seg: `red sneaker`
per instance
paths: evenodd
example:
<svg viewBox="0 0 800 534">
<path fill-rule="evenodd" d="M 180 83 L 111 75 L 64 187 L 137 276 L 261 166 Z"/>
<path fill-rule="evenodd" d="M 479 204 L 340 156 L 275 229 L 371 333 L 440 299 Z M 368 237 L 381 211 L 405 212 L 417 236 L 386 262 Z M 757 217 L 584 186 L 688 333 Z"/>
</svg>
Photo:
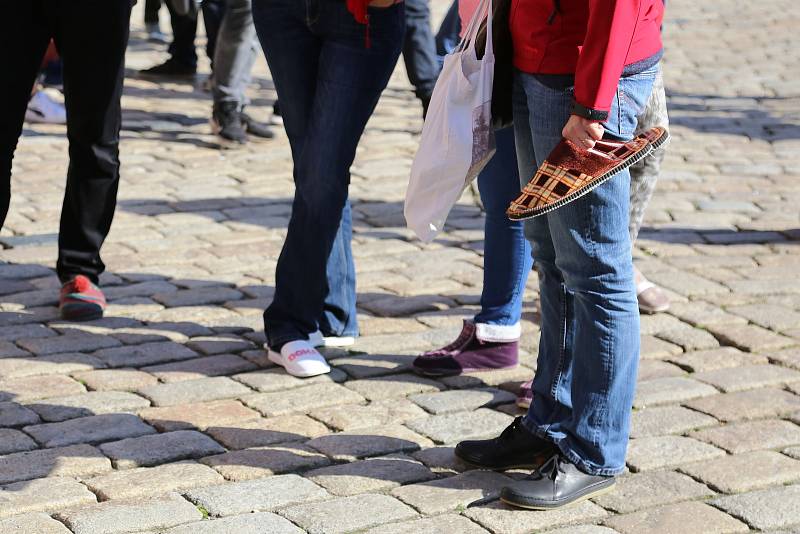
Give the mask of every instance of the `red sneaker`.
<svg viewBox="0 0 800 534">
<path fill-rule="evenodd" d="M 87 321 L 102 318 L 106 303 L 105 297 L 101 290 L 84 275 L 79 275 L 63 284 L 60 293 L 59 308 L 62 319 L 73 321 Z"/>
</svg>

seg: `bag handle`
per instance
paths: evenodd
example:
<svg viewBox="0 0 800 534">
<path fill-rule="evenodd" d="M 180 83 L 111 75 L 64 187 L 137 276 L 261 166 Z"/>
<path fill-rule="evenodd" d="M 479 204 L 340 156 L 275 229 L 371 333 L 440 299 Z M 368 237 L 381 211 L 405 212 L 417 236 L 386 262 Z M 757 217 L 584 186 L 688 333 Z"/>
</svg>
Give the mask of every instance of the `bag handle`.
<svg viewBox="0 0 800 534">
<path fill-rule="evenodd" d="M 493 0 L 481 0 L 472 17 L 462 40 L 458 48 L 461 52 L 470 49 L 475 50 L 477 38 L 480 32 L 483 20 L 486 18 L 486 43 L 484 53 L 484 58 L 487 53 L 493 54 L 492 23 L 493 11 Z"/>
</svg>

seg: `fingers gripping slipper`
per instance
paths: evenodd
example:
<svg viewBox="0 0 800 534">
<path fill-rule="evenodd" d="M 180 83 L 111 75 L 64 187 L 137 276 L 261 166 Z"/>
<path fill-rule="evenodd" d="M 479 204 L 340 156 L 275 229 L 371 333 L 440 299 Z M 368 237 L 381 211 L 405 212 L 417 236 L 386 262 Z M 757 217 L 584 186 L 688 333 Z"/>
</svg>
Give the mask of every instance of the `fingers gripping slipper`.
<svg viewBox="0 0 800 534">
<path fill-rule="evenodd" d="M 641 160 L 668 140 L 669 136 L 667 130 L 661 127 L 655 127 L 624 143 L 605 140 L 598 141 L 593 149 L 581 150 L 569 141 L 562 139 L 539 168 L 532 179 L 523 189 L 518 198 L 513 201 L 507 210 L 508 217 L 514 221 L 535 217 L 552 211 L 586 194 L 626 168 Z"/>
</svg>

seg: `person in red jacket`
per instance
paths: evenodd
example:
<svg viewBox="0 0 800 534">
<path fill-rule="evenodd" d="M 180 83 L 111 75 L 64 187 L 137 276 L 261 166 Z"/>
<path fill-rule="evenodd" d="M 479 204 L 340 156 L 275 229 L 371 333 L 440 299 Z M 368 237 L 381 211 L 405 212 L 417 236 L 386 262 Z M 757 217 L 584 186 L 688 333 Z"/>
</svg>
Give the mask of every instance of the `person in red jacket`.
<svg viewBox="0 0 800 534">
<path fill-rule="evenodd" d="M 497 439 L 459 442 L 455 455 L 470 463 L 494 470 L 525 466 L 537 468 L 531 476 L 503 488 L 500 498 L 511 505 L 534 509 L 552 509 L 610 490 L 624 468 L 639 356 L 639 318 L 628 228 L 630 174 L 625 170 L 586 195 L 550 213 L 527 221 L 525 231 L 538 267 L 541 301 L 541 336 L 533 393 L 535 400 L 525 417 L 518 417 Z M 514 45 L 514 64 L 517 70 L 514 92 L 514 126 L 521 180 L 528 180 L 562 137 L 588 150 L 600 139 L 631 140 L 637 120 L 649 97 L 662 52 L 659 27 L 663 16 L 663 0 L 513 0 L 509 19 Z"/>
</svg>

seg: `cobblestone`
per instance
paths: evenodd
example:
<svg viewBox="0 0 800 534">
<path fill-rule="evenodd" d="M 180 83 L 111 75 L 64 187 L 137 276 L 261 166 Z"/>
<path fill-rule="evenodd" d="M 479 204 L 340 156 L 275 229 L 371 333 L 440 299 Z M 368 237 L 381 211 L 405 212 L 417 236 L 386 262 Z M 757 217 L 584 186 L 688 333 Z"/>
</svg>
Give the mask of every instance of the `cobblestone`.
<svg viewBox="0 0 800 534">
<path fill-rule="evenodd" d="M 685 404 L 690 408 L 713 416 L 721 421 L 728 422 L 785 416 L 800 409 L 800 397 L 789 392 L 773 388 L 763 388 L 754 390 L 716 395 L 691 401 Z"/>
<path fill-rule="evenodd" d="M 183 525 L 163 531 L 156 534 L 218 534 L 222 533 L 241 534 L 303 534 L 303 531 L 284 518 L 272 513 L 255 513 L 232 517 Z"/>
<path fill-rule="evenodd" d="M 653 471 L 642 473 L 632 474 L 619 478 L 613 492 L 594 498 L 593 501 L 604 508 L 623 514 L 656 506 L 670 504 L 686 500 L 701 499 L 716 495 L 713 491 L 704 485 L 685 475 L 670 471 Z"/>
<path fill-rule="evenodd" d="M 212 469 L 204 465 L 188 462 L 181 462 L 154 467 L 138 468 L 110 473 L 88 479 L 83 482 L 102 500 L 121 499 L 135 499 L 150 498 L 170 492 L 181 492 L 198 487 L 215 485 L 224 481 L 223 477 Z"/>
<path fill-rule="evenodd" d="M 670 434 L 681 434 L 690 430 L 716 425 L 718 421 L 712 417 L 680 406 L 663 406 L 634 411 L 631 423 L 631 437 L 635 438 L 659 436 Z"/>
<path fill-rule="evenodd" d="M 253 392 L 248 388 L 226 377 L 210 377 L 164 384 L 157 384 L 140 389 L 138 393 L 152 401 L 154 406 L 172 406 L 181 404 L 196 403 L 208 401 L 213 401 L 242 396 Z"/>
<path fill-rule="evenodd" d="M 475 503 L 492 501 L 497 498 L 502 487 L 510 483 L 510 479 L 502 474 L 489 471 L 472 471 L 443 479 L 409 485 L 393 490 L 392 494 L 424 514 L 429 515 L 452 511 Z"/>
<path fill-rule="evenodd" d="M 48 375 L 46 376 L 39 376 L 16 378 L 12 378 L 5 380 L 0 380 L 0 401 L 14 400 L 20 402 L 31 401 L 51 397 L 66 396 L 85 392 L 85 388 L 78 382 L 66 376 L 58 375 Z"/>
<path fill-rule="evenodd" d="M 800 498 L 800 485 L 792 485 L 721 498 L 711 501 L 711 503 L 728 513 L 742 520 L 752 527 L 762 530 L 787 528 L 800 524 L 800 508 L 796 505 Z"/>
<path fill-rule="evenodd" d="M 43 513 L 31 513 L 0 520 L 0 531 L 17 534 L 33 533 L 40 534 L 71 534 L 70 530 L 58 521 Z"/>
<path fill-rule="evenodd" d="M 0 518 L 20 514 L 36 512 L 50 512 L 65 508 L 81 506 L 98 502 L 95 495 L 79 482 L 70 478 L 60 477 L 50 477 L 34 480 L 19 482 L 5 486 L 0 489 Z M 38 531 L 32 531 L 27 532 L 38 534 Z"/>
<path fill-rule="evenodd" d="M 668 377 L 639 382 L 637 386 L 636 396 L 634 402 L 635 408 L 640 408 L 662 404 L 676 403 L 695 398 L 713 395 L 719 392 L 713 387 L 690 378 L 680 377 Z"/>
<path fill-rule="evenodd" d="M 300 470 L 306 470 L 329 464 L 330 460 L 325 456 L 306 446 L 293 444 L 286 444 L 281 446 L 261 447 L 239 450 L 205 458 L 201 461 L 217 470 L 228 480 L 237 481 L 250 480 L 258 478 Z"/>
<path fill-rule="evenodd" d="M 340 385 L 323 383 L 318 385 L 306 386 L 285 391 L 256 394 L 244 397 L 243 401 L 250 407 L 258 411 L 265 416 L 270 417 L 311 411 L 316 408 L 353 403 L 358 403 L 364 400 L 362 396 Z"/>
<path fill-rule="evenodd" d="M 723 493 L 738 493 L 770 486 L 775 486 L 800 480 L 800 462 L 773 451 L 758 451 L 724 457 L 679 467 L 681 471 L 704 482 L 714 489 Z"/>
<path fill-rule="evenodd" d="M 75 373 L 72 375 L 75 379 L 84 384 L 89 388 L 96 391 L 133 391 L 157 383 L 158 379 L 148 373 L 133 369 L 97 369 L 97 370 Z"/>
<path fill-rule="evenodd" d="M 133 414 L 110 414 L 84 417 L 56 423 L 49 423 L 25 427 L 24 431 L 45 447 L 57 447 L 82 443 L 99 443 L 155 433 L 154 429 Z"/>
<path fill-rule="evenodd" d="M 280 511 L 280 513 L 312 534 L 336 534 L 361 530 L 384 523 L 411 518 L 417 516 L 413 510 L 399 501 L 389 496 L 368 494 L 335 499 L 317 504 L 303 504 Z"/>
<path fill-rule="evenodd" d="M 670 505 L 638 512 L 629 515 L 614 517 L 607 520 L 606 524 L 623 534 L 638 534 L 645 531 L 650 531 L 668 534 L 722 534 L 744 532 L 749 532 L 747 525 L 705 504 L 697 502 L 690 502 Z"/>
<path fill-rule="evenodd" d="M 165 407 L 150 408 L 140 411 L 139 415 L 162 432 L 187 429 L 204 429 L 211 426 L 231 424 L 259 419 L 259 414 L 236 401 L 227 400 L 188 404 Z"/>
<path fill-rule="evenodd" d="M 712 385 L 724 392 L 731 392 L 770 386 L 782 386 L 794 382 L 800 381 L 800 372 L 773 365 L 746 365 L 742 366 L 693 374 L 694 378 Z"/>
<path fill-rule="evenodd" d="M 607 516 L 607 512 L 598 506 L 590 502 L 584 502 L 557 510 L 545 511 L 534 511 L 515 509 L 501 503 L 497 502 L 486 506 L 472 507 L 464 514 L 492 532 L 499 534 L 522 534 L 533 531 L 538 531 L 553 527 L 585 522 L 595 522 Z"/>
<path fill-rule="evenodd" d="M 630 441 L 627 462 L 632 471 L 643 471 L 671 467 L 686 463 L 706 460 L 725 455 L 724 451 L 702 442 L 681 436 L 664 436 L 658 437 L 642 438 Z"/>
<path fill-rule="evenodd" d="M 116 468 L 122 469 L 151 466 L 187 459 L 194 459 L 216 454 L 224 453 L 225 449 L 209 437 L 199 432 L 191 430 L 179 430 L 173 432 L 169 432 L 125 439 L 100 445 L 100 450 L 111 459 Z"/>
<path fill-rule="evenodd" d="M 422 464 L 405 455 L 398 454 L 384 457 L 372 458 L 364 460 L 317 469 L 306 474 L 307 477 L 323 487 L 331 493 L 338 496 L 347 496 L 370 492 L 382 492 L 404 484 L 426 481 L 437 477 L 434 473 Z"/>
<path fill-rule="evenodd" d="M 311 410 L 310 415 L 329 426 L 338 430 L 347 431 L 362 428 L 374 427 L 396 423 L 404 423 L 411 420 L 425 417 L 426 413 L 416 405 L 405 399 L 393 399 L 391 400 L 371 402 L 367 405 L 347 405 L 330 407 Z"/>
<path fill-rule="evenodd" d="M 109 414 L 124 412 L 131 412 L 150 406 L 150 402 L 143 398 L 132 393 L 116 391 L 106 391 L 104 392 L 88 392 L 83 394 L 65 397 L 55 397 L 29 404 L 28 407 L 37 413 L 44 421 L 53 422 L 58 422 L 70 419 L 94 415 Z"/>
<path fill-rule="evenodd" d="M 0 402 L 0 427 L 20 426 L 34 424 L 40 422 L 38 415 L 31 410 L 17 403 L 11 402 Z"/>
<path fill-rule="evenodd" d="M 111 469 L 111 462 L 94 447 L 87 445 L 76 445 L 68 447 L 23 452 L 0 456 L 0 484 L 4 484 L 35 479 L 50 476 L 86 476 L 101 473 Z"/>
<path fill-rule="evenodd" d="M 329 432 L 326 426 L 305 415 L 288 415 L 251 421 L 228 426 L 209 427 L 205 432 L 229 449 L 235 450 L 296 441 L 301 441 L 325 435 Z"/>
<path fill-rule="evenodd" d="M 800 444 L 800 427 L 788 421 L 772 420 L 757 421 L 731 424 L 721 427 L 704 429 L 691 433 L 691 437 L 705 441 L 724 449 L 733 454 L 763 449 L 777 449 L 791 445 Z"/>
<path fill-rule="evenodd" d="M 427 436 L 437 443 L 447 444 L 466 439 L 478 439 L 497 436 L 514 419 L 510 416 L 483 408 L 470 412 L 462 412 L 432 416 L 426 419 L 420 419 L 407 422 L 406 426 L 419 433 Z"/>
</svg>

